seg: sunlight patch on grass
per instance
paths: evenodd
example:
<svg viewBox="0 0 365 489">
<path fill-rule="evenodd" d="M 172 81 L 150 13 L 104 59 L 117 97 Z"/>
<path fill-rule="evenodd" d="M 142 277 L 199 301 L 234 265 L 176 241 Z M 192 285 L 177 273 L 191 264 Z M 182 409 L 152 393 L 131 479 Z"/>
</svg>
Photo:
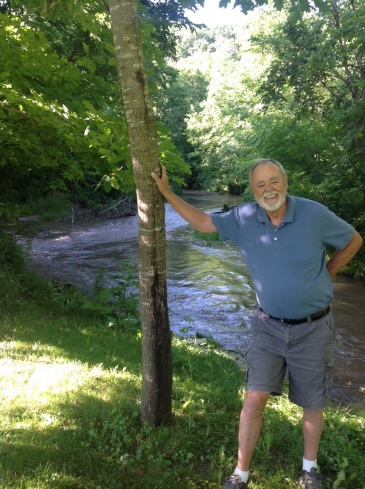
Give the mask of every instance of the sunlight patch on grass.
<svg viewBox="0 0 365 489">
<path fill-rule="evenodd" d="M 29 358 L 36 355 L 38 361 L 41 361 L 51 363 L 54 358 L 61 359 L 62 361 L 62 350 L 52 345 L 44 344 L 37 342 L 26 342 L 18 340 L 9 340 L 7 341 L 0 342 L 0 350 L 2 358 L 19 359 Z"/>
<path fill-rule="evenodd" d="M 14 402 L 16 398 L 29 405 L 34 403 L 39 404 L 46 403 L 52 396 L 61 394 L 68 390 L 74 390 L 78 389 L 82 380 L 82 367 L 74 363 L 55 363 L 49 364 L 7 359 L 0 362 L 0 386 L 1 396 L 7 398 L 5 400 Z"/>
<path fill-rule="evenodd" d="M 126 371 L 115 368 L 111 370 L 104 369 L 102 364 L 91 367 L 78 361 L 70 362 L 59 362 L 45 363 L 36 358 L 28 360 L 13 360 L 8 357 L 0 361 L 0 405 L 11 407 L 12 412 L 26 411 L 30 414 L 17 420 L 17 428 L 25 427 L 36 422 L 39 428 L 52 425 L 58 426 L 61 420 L 57 410 L 66 403 L 70 405 L 77 405 L 79 397 L 97 398 L 107 403 L 111 401 L 116 383 L 121 387 L 136 380 L 135 376 Z"/>
</svg>

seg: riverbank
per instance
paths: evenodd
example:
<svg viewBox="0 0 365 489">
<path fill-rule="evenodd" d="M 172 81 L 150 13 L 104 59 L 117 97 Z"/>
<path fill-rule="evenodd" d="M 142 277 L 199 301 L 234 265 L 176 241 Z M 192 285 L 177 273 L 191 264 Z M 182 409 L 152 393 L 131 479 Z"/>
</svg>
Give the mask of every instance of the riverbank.
<svg viewBox="0 0 365 489">
<path fill-rule="evenodd" d="M 173 337 L 173 420 L 170 426 L 153 429 L 143 423 L 139 416 L 139 398 L 141 383 L 141 338 L 139 332 L 127 332 L 107 326 L 89 314 L 74 310 L 71 302 L 52 300 L 40 291 L 35 297 L 1 307 L 0 412 L 0 489 L 22 489 L 33 487 L 40 489 L 106 489 L 134 488 L 161 489 L 171 486 L 175 489 L 219 488 L 235 464 L 238 415 L 241 407 L 243 373 L 235 361 L 216 345 L 205 342 L 204 346 Z M 263 430 L 252 465 L 252 489 L 287 489 L 297 487 L 302 455 L 300 411 L 284 397 L 271 399 L 266 411 Z M 334 482 L 343 478 L 340 488 L 362 489 L 365 474 L 362 461 L 364 446 L 364 413 L 346 410 L 334 405 L 327 413 L 325 430 L 319 460 L 326 483 L 325 488 L 332 488 Z"/>
</svg>

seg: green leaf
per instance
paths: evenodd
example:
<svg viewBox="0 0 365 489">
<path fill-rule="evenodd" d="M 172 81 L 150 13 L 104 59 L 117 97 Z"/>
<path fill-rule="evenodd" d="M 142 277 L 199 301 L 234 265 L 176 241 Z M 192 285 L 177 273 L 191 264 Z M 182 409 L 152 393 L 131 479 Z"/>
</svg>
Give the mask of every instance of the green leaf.
<svg viewBox="0 0 365 489">
<path fill-rule="evenodd" d="M 113 44 L 109 42 L 105 42 L 104 41 L 103 46 L 110 54 L 114 55 L 115 53 L 115 51 L 114 44 Z"/>
<path fill-rule="evenodd" d="M 90 111 L 91 112 L 95 113 L 97 112 L 95 108 L 91 103 L 92 102 L 86 101 L 88 100 L 83 100 L 82 102 L 86 109 Z"/>
<path fill-rule="evenodd" d="M 330 12 L 331 8 L 332 1 L 328 0 L 314 0 L 314 4 L 318 9 L 319 11 L 323 13 L 327 13 Z"/>
<path fill-rule="evenodd" d="M 86 43 L 82 42 L 83 48 L 87 56 L 88 55 L 90 54 L 90 48 Z"/>
<path fill-rule="evenodd" d="M 111 186 L 116 189 L 119 189 L 119 184 L 116 178 L 115 177 L 111 177 L 110 182 Z"/>
<path fill-rule="evenodd" d="M 284 4 L 284 0 L 274 0 L 274 4 L 276 9 L 278 10 L 282 10 Z"/>
<path fill-rule="evenodd" d="M 82 67 L 86 67 L 90 72 L 91 73 L 95 73 L 96 69 L 96 63 L 90 58 L 85 58 L 87 57 L 79 59 L 77 61 L 78 66 Z"/>
<path fill-rule="evenodd" d="M 102 181 L 103 185 L 103 188 L 105 192 L 109 193 L 112 187 L 110 180 L 108 180 L 104 178 Z"/>
</svg>

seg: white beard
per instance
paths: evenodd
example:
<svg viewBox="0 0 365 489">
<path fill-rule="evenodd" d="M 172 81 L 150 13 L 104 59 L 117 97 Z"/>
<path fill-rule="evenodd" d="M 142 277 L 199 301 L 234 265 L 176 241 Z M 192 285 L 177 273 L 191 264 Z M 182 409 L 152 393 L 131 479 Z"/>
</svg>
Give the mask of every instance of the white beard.
<svg viewBox="0 0 365 489">
<path fill-rule="evenodd" d="M 267 211 L 271 212 L 274 211 L 278 210 L 284 203 L 286 199 L 286 192 L 282 194 L 278 192 L 268 192 L 262 196 L 263 197 L 258 200 L 259 205 Z M 265 201 L 265 197 L 269 196 L 270 194 L 271 196 L 278 195 L 279 197 L 278 201 L 272 204 L 270 204 Z"/>
</svg>

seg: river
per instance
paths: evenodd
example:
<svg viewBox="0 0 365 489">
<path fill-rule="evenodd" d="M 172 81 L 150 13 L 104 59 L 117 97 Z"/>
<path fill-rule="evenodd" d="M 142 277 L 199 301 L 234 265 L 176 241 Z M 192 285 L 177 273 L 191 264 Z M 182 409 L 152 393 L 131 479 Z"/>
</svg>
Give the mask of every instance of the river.
<svg viewBox="0 0 365 489">
<path fill-rule="evenodd" d="M 250 335 L 250 320 L 257 307 L 255 295 L 249 275 L 238 251 L 231 243 L 215 242 L 211 244 L 196 239 L 191 228 L 166 204 L 167 260 L 167 278 L 170 324 L 174 333 L 186 336 L 202 335 L 211 337 L 225 349 L 232 352 L 239 360 L 247 347 Z M 32 240 L 30 248 L 31 267 L 50 279 L 60 284 L 70 283 L 81 288 L 92 285 L 100 271 L 110 280 L 113 274 L 120 269 L 121 262 L 137 258 L 138 237 L 138 224 L 136 215 L 125 219 L 78 223 L 52 223 L 42 226 L 42 231 Z M 365 284 L 347 277 L 337 277 L 334 284 L 335 294 L 333 307 L 337 330 L 336 339 L 336 360 L 333 398 L 344 406 L 365 405 L 365 320 L 362 309 L 365 297 Z M 184 193 L 184 199 L 201 209 L 212 212 L 221 210 L 224 204 L 231 206 L 241 203 L 241 197 L 194 191 Z"/>
</svg>

